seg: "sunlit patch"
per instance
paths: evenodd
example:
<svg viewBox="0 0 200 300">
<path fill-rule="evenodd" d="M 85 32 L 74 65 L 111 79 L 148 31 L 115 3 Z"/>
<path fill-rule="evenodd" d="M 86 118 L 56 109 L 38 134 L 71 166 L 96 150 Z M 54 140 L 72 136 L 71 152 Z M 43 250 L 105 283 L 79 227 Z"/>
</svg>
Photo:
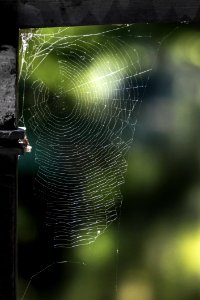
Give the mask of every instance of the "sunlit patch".
<svg viewBox="0 0 200 300">
<path fill-rule="evenodd" d="M 97 230 L 97 235 L 100 235 L 98 239 L 96 240 L 95 244 L 92 244 L 91 247 L 83 247 L 77 248 L 75 252 L 77 257 L 80 261 L 84 261 L 86 265 L 89 264 L 94 264 L 101 267 L 105 266 L 107 262 L 113 258 L 114 249 L 115 249 L 113 232 L 111 230 L 103 235 L 101 235 L 101 230 Z"/>
<path fill-rule="evenodd" d="M 103 102 L 106 104 L 107 101 L 112 100 L 114 96 L 117 96 L 117 89 L 120 89 L 121 82 L 124 78 L 124 76 L 127 72 L 128 68 L 130 68 L 130 65 L 126 65 L 121 62 L 121 57 L 118 56 L 118 53 L 114 53 L 116 54 L 112 56 L 107 56 L 99 57 L 95 60 L 89 68 L 85 75 L 87 84 L 86 88 L 88 89 L 88 93 L 90 93 L 89 97 L 87 98 L 88 102 L 92 101 L 93 102 Z M 93 91 L 91 95 L 91 91 Z"/>
<path fill-rule="evenodd" d="M 195 274 L 199 276 L 200 276 L 200 228 L 199 228 L 183 233 L 178 244 L 177 250 L 177 254 L 186 272 L 188 272 L 191 274 Z"/>
<path fill-rule="evenodd" d="M 153 288 L 149 283 L 139 279 L 131 279 L 133 280 L 126 281 L 122 284 L 121 285 L 119 289 L 118 294 L 117 300 L 153 300 L 154 298 L 153 292 Z"/>
<path fill-rule="evenodd" d="M 84 89 L 84 93 L 87 94 L 87 102 L 92 102 L 96 104 L 103 102 L 105 104 L 110 101 L 114 100 L 119 101 L 119 94 L 124 93 L 123 89 L 130 90 L 130 89 L 139 88 L 139 83 L 137 80 L 137 76 L 142 76 L 150 71 L 150 67 L 151 59 L 153 59 L 151 51 L 147 54 L 146 50 L 140 46 L 137 50 L 137 45 L 133 45 L 121 46 L 118 49 L 115 44 L 110 44 L 110 47 L 107 47 L 107 51 L 109 52 L 109 55 L 98 55 L 84 75 L 85 79 Z M 143 59 L 143 71 L 141 71 L 140 61 L 140 57 L 144 58 Z"/>
<path fill-rule="evenodd" d="M 200 230 L 199 225 L 189 226 L 182 226 L 180 225 L 173 228 L 168 225 L 168 229 L 161 224 L 157 232 L 152 233 L 152 239 L 149 240 L 146 248 L 146 252 L 147 264 L 153 268 L 161 273 L 163 278 L 168 278 L 168 280 L 174 280 L 181 274 L 183 282 L 188 280 L 188 278 L 192 279 L 195 275 L 200 276 Z"/>
<path fill-rule="evenodd" d="M 184 62 L 191 64 L 197 67 L 200 67 L 200 54 L 199 50 L 200 46 L 200 37 L 199 32 L 191 32 L 189 31 L 184 33 L 184 35 L 181 35 L 177 41 L 176 42 L 173 48 L 171 48 L 171 54 L 175 61 L 180 63 L 181 61 Z"/>
</svg>

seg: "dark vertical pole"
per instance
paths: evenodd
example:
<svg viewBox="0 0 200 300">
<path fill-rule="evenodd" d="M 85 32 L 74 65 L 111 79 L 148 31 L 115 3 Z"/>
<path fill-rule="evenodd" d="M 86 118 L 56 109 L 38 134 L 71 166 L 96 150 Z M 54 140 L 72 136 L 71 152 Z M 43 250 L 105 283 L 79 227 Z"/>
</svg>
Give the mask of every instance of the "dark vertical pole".
<svg viewBox="0 0 200 300">
<path fill-rule="evenodd" d="M 6 1 L 2 0 L 0 4 L 0 81 L 0 300 L 16 300 L 16 218 L 17 196 L 17 165 L 18 155 L 23 152 L 18 143 L 18 137 L 23 138 L 24 133 L 18 134 L 16 130 L 17 126 L 16 121 L 16 54 L 17 40 L 16 11 L 17 7 L 10 0 Z"/>
<path fill-rule="evenodd" d="M 25 137 L 25 133 L 23 129 L 17 129 L 16 126 L 16 51 L 14 47 L 5 44 L 1 44 L 0 49 L 0 300 L 16 300 L 16 228 L 17 194 L 17 165 L 18 155 L 23 154 L 24 150 L 23 141 Z"/>
<path fill-rule="evenodd" d="M 16 300 L 16 232 L 17 198 L 17 165 L 18 155 L 23 154 L 24 150 L 23 144 L 19 144 L 18 141 L 19 139 L 23 140 L 25 134 L 24 130 L 2 131 L 1 129 L 0 134 L 0 300 Z"/>
<path fill-rule="evenodd" d="M 1 45 L 0 52 L 0 78 L 1 82 L 0 89 L 0 129 L 1 127 L 0 136 L 0 299 L 5 300 L 12 300 L 16 299 L 16 282 L 15 278 L 16 274 L 16 198 L 16 178 L 17 156 L 13 150 L 12 152 L 12 146 L 13 142 L 10 141 L 8 131 L 15 128 L 15 114 L 16 100 L 15 93 L 16 71 L 16 56 L 14 48 L 11 46 Z"/>
<path fill-rule="evenodd" d="M 16 299 L 16 238 L 16 175 L 17 157 L 15 154 L 9 155 L 0 153 L 0 215 L 1 213 L 0 222 L 0 226 L 1 230 L 0 237 L 0 299 L 5 300 L 12 300 Z"/>
</svg>

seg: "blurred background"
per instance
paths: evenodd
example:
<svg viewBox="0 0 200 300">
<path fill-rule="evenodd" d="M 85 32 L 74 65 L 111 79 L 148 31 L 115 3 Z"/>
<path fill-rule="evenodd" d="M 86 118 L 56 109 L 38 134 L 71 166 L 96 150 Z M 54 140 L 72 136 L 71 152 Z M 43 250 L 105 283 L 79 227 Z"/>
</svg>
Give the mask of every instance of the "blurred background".
<svg viewBox="0 0 200 300">
<path fill-rule="evenodd" d="M 155 52 L 156 58 L 150 78 L 137 114 L 138 121 L 136 126 L 134 142 L 127 158 L 128 162 L 128 170 L 122 190 L 123 196 L 123 203 L 118 220 L 114 223 L 92 245 L 63 250 L 54 250 L 51 246 L 44 222 L 44 205 L 34 195 L 34 180 L 37 169 L 34 160 L 34 138 L 29 136 L 33 151 L 19 159 L 19 198 L 18 221 L 18 300 L 21 298 L 30 278 L 35 274 L 24 299 L 33 300 L 176 300 L 200 300 L 200 141 L 199 137 L 200 127 L 200 29 L 190 25 L 141 25 L 142 32 L 151 31 L 155 39 L 161 42 L 150 48 L 145 44 L 145 51 Z M 54 264 L 54 260 L 65 261 L 61 264 Z"/>
</svg>

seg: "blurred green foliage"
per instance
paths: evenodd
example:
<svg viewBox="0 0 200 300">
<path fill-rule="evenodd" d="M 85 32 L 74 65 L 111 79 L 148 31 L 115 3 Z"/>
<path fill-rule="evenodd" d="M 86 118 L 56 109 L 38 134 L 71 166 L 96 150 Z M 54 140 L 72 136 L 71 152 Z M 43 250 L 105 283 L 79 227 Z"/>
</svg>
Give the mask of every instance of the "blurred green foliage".
<svg viewBox="0 0 200 300">
<path fill-rule="evenodd" d="M 95 243 L 88 246 L 62 251 L 61 257 L 68 262 L 59 266 L 52 266 L 49 272 L 43 272 L 32 284 L 25 299 L 32 300 L 143 300 L 200 300 L 200 141 L 199 137 L 200 125 L 200 29 L 187 25 L 181 25 L 172 30 L 170 26 L 153 25 L 141 25 L 140 30 L 144 33 L 151 26 L 152 36 L 157 38 L 162 30 L 172 33 L 162 41 L 158 53 L 156 48 L 149 48 L 150 52 L 156 54 L 156 61 L 145 94 L 138 118 L 135 135 L 135 142 L 128 156 L 128 170 L 125 183 L 122 188 L 124 200 L 119 220 L 98 237 Z M 33 169 L 27 171 L 28 157 L 20 158 L 19 169 L 19 217 L 18 233 L 19 239 L 19 295 L 22 295 L 27 280 L 45 266 L 43 257 L 48 257 L 51 262 L 52 253 L 48 254 L 49 249 L 42 244 L 39 229 L 44 220 L 40 215 L 40 209 L 43 204 L 33 202 Z M 40 77 L 53 91 L 58 85 L 58 79 L 56 71 L 48 75 L 51 70 L 57 70 L 53 55 L 47 60 L 42 72 L 36 71 L 30 82 Z M 88 27 L 71 28 L 72 34 L 81 35 L 89 31 L 100 32 L 98 27 Z M 24 184 L 30 189 L 27 198 L 24 194 Z M 47 28 L 45 32 L 52 34 L 53 29 Z M 52 43 L 55 38 L 51 39 L 47 42 Z M 145 45 L 138 48 L 144 50 Z M 84 81 L 88 74 L 80 80 Z M 77 260 L 81 264 L 74 264 Z M 115 289 L 117 284 L 117 293 Z"/>
</svg>

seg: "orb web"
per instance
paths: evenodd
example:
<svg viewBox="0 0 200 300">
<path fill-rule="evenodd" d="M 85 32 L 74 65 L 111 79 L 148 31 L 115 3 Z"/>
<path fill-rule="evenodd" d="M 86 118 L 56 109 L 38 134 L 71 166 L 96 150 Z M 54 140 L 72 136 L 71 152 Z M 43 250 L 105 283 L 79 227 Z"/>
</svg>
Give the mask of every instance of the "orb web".
<svg viewBox="0 0 200 300">
<path fill-rule="evenodd" d="M 122 203 L 122 195 L 120 190 L 127 168 L 126 156 L 133 141 L 138 105 L 141 101 L 146 87 L 153 62 L 146 57 L 145 45 L 152 42 L 151 35 L 146 36 L 135 33 L 134 25 L 105 26 L 66 28 L 29 29 L 20 31 L 19 77 L 20 89 L 20 117 L 19 122 L 35 135 L 34 151 L 35 155 L 35 161 L 38 166 L 35 182 L 37 197 L 46 203 L 46 223 L 53 233 L 54 247 L 71 247 L 93 243 L 118 216 L 118 211 Z"/>
</svg>

